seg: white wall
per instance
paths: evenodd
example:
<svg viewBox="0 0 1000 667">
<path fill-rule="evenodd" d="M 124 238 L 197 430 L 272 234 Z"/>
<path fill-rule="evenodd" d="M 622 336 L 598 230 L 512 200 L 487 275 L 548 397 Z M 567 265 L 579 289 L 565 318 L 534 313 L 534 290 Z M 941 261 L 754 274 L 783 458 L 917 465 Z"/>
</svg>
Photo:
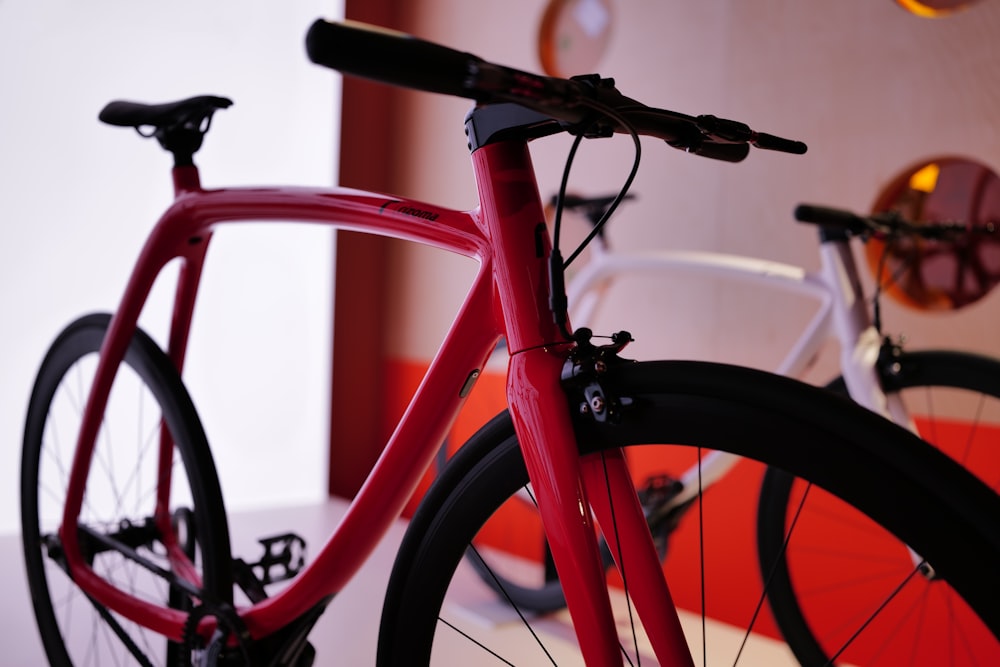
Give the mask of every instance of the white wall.
<svg viewBox="0 0 1000 667">
<path fill-rule="evenodd" d="M 86 311 L 113 310 L 144 237 L 171 197 L 170 156 L 130 130 L 100 125 L 96 114 L 106 102 L 119 97 L 158 103 L 204 93 L 230 96 L 236 104 L 218 115 L 197 160 L 205 187 L 260 183 L 328 185 L 335 182 L 339 94 L 334 75 L 309 63 L 302 48 L 305 31 L 317 16 L 342 16 L 342 0 L 299 0 L 277 3 L 260 0 L 179 0 L 163 3 L 4 0 L 0 5 L 0 189 L 3 241 L 0 245 L 0 312 L 3 318 L 0 372 L 0 533 L 17 531 L 20 446 L 24 414 L 34 373 L 50 341 L 65 324 Z M 333 234 L 326 230 L 286 227 L 279 235 L 269 226 L 222 231 L 214 238 L 194 325 L 187 379 L 213 445 L 230 509 L 307 501 L 325 496 Z M 143 315 L 142 324 L 160 341 L 165 331 L 167 288 L 157 288 L 157 299 Z"/>
</svg>

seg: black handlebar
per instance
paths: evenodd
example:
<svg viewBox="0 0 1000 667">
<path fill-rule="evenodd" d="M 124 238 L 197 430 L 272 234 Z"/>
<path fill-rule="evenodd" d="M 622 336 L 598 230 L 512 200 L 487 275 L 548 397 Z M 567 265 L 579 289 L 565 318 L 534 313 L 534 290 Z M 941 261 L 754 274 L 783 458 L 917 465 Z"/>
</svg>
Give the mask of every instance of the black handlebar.
<svg viewBox="0 0 1000 667">
<path fill-rule="evenodd" d="M 472 99 L 479 103 L 512 102 L 550 116 L 567 125 L 569 131 L 596 137 L 630 130 L 616 118 L 621 118 L 639 134 L 659 138 L 676 148 L 715 159 L 737 162 L 746 157 L 750 146 L 795 154 L 807 152 L 804 143 L 754 131 L 745 124 L 708 115 L 695 117 L 647 106 L 623 96 L 614 86 L 613 80 L 592 76 L 565 79 L 538 75 L 492 63 L 474 55 L 449 48 L 402 33 L 355 22 L 332 22 L 320 19 L 311 26 L 306 37 L 307 54 L 312 62 L 352 75 L 406 88 Z"/>
<path fill-rule="evenodd" d="M 306 50 L 311 61 L 344 73 L 402 87 L 467 98 L 472 91 L 470 84 L 475 78 L 475 71 L 481 60 L 475 56 L 419 39 L 403 33 L 349 21 L 335 23 L 320 19 L 314 22 L 306 35 Z"/>
<path fill-rule="evenodd" d="M 798 221 L 817 225 L 830 229 L 840 229 L 856 236 L 864 236 L 872 233 L 885 236 L 898 235 L 907 235 L 940 240 L 954 239 L 972 234 L 983 235 L 995 235 L 999 232 L 996 224 L 970 225 L 964 222 L 952 221 L 919 223 L 904 219 L 898 212 L 887 212 L 863 216 L 847 210 L 812 204 L 800 204 L 795 209 L 794 216 Z"/>
</svg>

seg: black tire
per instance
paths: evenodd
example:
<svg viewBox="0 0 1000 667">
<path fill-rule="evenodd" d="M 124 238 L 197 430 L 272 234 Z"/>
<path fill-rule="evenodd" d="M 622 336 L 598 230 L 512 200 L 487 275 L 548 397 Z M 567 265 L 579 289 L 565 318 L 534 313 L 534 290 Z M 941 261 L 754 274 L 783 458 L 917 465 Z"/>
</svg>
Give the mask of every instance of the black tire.
<svg viewBox="0 0 1000 667">
<path fill-rule="evenodd" d="M 581 454 L 599 453 L 608 448 L 666 442 L 720 449 L 787 469 L 826 488 L 869 513 L 932 561 L 938 574 L 966 599 L 994 634 L 1000 630 L 1000 580 L 994 571 L 1000 552 L 1000 498 L 943 455 L 892 424 L 828 392 L 787 379 L 742 368 L 694 362 L 656 362 L 620 366 L 607 373 L 601 384 L 610 393 L 633 398 L 635 403 L 618 426 L 582 421 L 578 430 Z M 488 517 L 527 482 L 523 461 L 508 417 L 502 415 L 483 428 L 455 457 L 426 496 L 405 534 L 388 586 L 380 631 L 378 665 L 427 665 L 434 639 L 465 641 L 442 621 L 442 601 L 467 548 Z M 534 642 L 506 635 L 498 652 Z M 461 588 L 471 585 L 459 569 L 454 583 Z M 732 664 L 734 655 L 718 656 L 724 664 Z M 483 664 L 467 656 L 462 664 Z"/>
<path fill-rule="evenodd" d="M 169 359 L 147 335 L 137 330 L 118 371 L 88 480 L 81 525 L 101 533 L 114 533 L 128 525 L 133 528 L 131 547 L 166 570 L 171 567 L 164 555 L 162 533 L 145 521 L 153 516 L 154 497 L 148 492 L 158 476 L 151 462 L 158 450 L 160 423 L 166 423 L 174 443 L 170 510 L 179 547 L 190 555 L 202 578 L 203 599 L 232 602 L 231 562 L 228 525 L 216 471 L 200 421 L 189 396 Z M 103 664 L 176 664 L 178 646 L 93 602 L 76 587 L 60 565 L 57 528 L 61 520 L 66 474 L 74 451 L 80 416 L 100 347 L 111 316 L 94 313 L 70 324 L 53 343 L 38 373 L 28 408 L 21 465 L 21 502 L 22 536 L 28 581 L 40 634 L 50 663 L 57 666 Z M 122 591 L 161 606 L 185 609 L 193 605 L 191 596 L 114 550 L 105 550 L 90 556 L 93 570 Z M 140 389 L 140 401 L 125 392 Z"/>
<path fill-rule="evenodd" d="M 883 614 L 882 624 L 870 630 L 880 641 L 858 641 L 838 656 L 851 632 L 828 615 L 830 609 L 854 609 L 859 613 L 882 602 L 868 583 L 876 579 L 907 576 L 914 568 L 913 560 L 890 539 L 876 538 L 878 527 L 837 504 L 824 494 L 810 490 L 808 503 L 799 505 L 808 484 L 781 470 L 771 469 L 764 476 L 758 514 L 758 545 L 763 577 L 770 580 L 767 596 L 779 630 L 803 666 L 831 664 L 831 660 L 860 665 L 903 664 L 914 654 L 941 665 L 988 664 L 1000 662 L 1000 644 L 974 619 L 969 620 L 967 608 L 934 581 L 920 574 L 905 596 L 900 596 Z M 887 390 L 900 392 L 910 413 L 920 416 L 916 424 L 922 437 L 952 457 L 996 491 L 1000 490 L 1000 361 L 965 353 L 931 351 L 901 354 L 883 373 Z M 819 588 L 812 577 L 816 567 L 838 572 L 837 585 Z M 796 520 L 798 534 L 785 545 L 786 526 Z M 830 529 L 830 516 L 836 516 L 840 525 Z M 866 537 L 863 542 L 852 539 L 863 531 Z M 958 415 L 957 408 L 968 408 L 968 415 Z M 842 379 L 830 385 L 842 391 Z"/>
</svg>

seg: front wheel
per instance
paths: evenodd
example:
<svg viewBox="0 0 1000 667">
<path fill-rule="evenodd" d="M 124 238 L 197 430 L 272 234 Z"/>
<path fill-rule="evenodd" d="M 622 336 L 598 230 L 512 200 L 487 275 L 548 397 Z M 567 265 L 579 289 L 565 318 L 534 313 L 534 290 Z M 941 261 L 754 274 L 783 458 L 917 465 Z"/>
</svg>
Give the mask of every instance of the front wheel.
<svg viewBox="0 0 1000 667">
<path fill-rule="evenodd" d="M 920 571 L 920 553 L 900 548 L 900 544 L 871 521 L 805 481 L 778 469 L 767 470 L 762 484 L 758 516 L 758 545 L 764 578 L 770 579 L 768 598 L 778 626 L 800 663 L 807 666 L 832 664 L 887 665 L 908 664 L 914 654 L 935 664 L 964 665 L 1000 663 L 1000 645 L 949 587 L 940 582 L 933 571 Z M 882 371 L 885 390 L 898 394 L 914 422 L 920 436 L 966 468 L 995 491 L 1000 491 L 1000 361 L 968 353 L 927 351 L 901 354 L 888 361 Z M 850 641 L 854 629 L 839 622 L 844 612 L 860 615 L 886 602 L 877 583 L 913 577 L 905 592 L 895 596 L 867 637 Z M 786 542 L 787 526 L 796 523 L 796 538 Z M 885 480 L 886 495 L 892 493 L 891 480 Z M 830 387 L 842 390 L 842 383 L 836 380 Z"/>
<path fill-rule="evenodd" d="M 691 362 L 628 364 L 611 370 L 601 381 L 606 390 L 634 400 L 619 425 L 599 425 L 577 416 L 581 456 L 600 456 L 607 450 L 628 446 L 628 460 L 686 447 L 720 449 L 788 470 L 823 487 L 869 515 L 923 555 L 944 587 L 953 587 L 981 617 L 987 633 L 1000 631 L 1000 580 L 993 574 L 1000 551 L 1000 499 L 944 456 L 888 422 L 822 390 L 765 373 L 722 365 Z M 477 575 L 461 564 L 468 548 L 494 540 L 490 563 L 506 558 L 514 567 L 524 555 L 500 541 L 496 522 L 514 526 L 510 532 L 533 544 L 544 543 L 521 528 L 522 517 L 504 515 L 524 508 L 519 495 L 529 482 L 509 417 L 503 414 L 488 424 L 458 453 L 424 499 L 405 536 L 387 590 L 379 642 L 379 665 L 473 664 L 580 664 L 568 616 L 519 614 L 482 587 Z M 700 622 L 688 643 L 704 646 L 710 663 L 733 664 L 736 656 L 775 665 L 769 642 L 764 642 L 765 657 L 753 656 L 754 649 L 728 648 L 700 636 Z M 635 664 L 652 664 L 640 629 L 637 637 L 622 638 L 623 655 Z M 624 602 L 628 596 L 613 574 L 608 577 L 613 602 Z M 864 631 L 865 619 L 843 618 Z M 618 627 L 623 632 L 633 628 L 626 618 Z M 885 480 L 891 480 L 892 494 L 885 493 Z"/>
<path fill-rule="evenodd" d="M 206 599 L 232 602 L 232 585 L 228 527 L 217 475 L 199 419 L 173 365 L 149 337 L 137 330 L 117 373 L 96 445 L 78 525 L 81 548 L 93 572 L 126 595 L 163 608 L 188 609 Z M 22 539 L 29 587 L 39 630 L 50 664 L 62 667 L 73 665 L 177 665 L 182 654 L 180 645 L 111 611 L 86 595 L 67 574 L 58 533 L 79 425 L 110 316 L 99 314 L 83 317 L 66 328 L 53 345 L 41 366 L 29 404 L 21 466 Z M 167 578 L 182 577 L 189 585 L 177 586 Z M 109 546 L 109 540 L 128 549 Z"/>
</svg>

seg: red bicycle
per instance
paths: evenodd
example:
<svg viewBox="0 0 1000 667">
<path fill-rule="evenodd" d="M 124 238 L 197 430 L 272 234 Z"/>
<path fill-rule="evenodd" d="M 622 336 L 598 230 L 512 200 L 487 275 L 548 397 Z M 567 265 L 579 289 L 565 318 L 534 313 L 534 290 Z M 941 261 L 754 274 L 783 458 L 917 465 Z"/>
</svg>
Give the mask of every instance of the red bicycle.
<svg viewBox="0 0 1000 667">
<path fill-rule="evenodd" d="M 732 366 L 693 362 L 630 363 L 619 354 L 632 337 L 623 331 L 602 341 L 568 321 L 558 229 L 548 236 L 527 142 L 563 131 L 581 140 L 626 133 L 640 149 L 639 135 L 654 137 L 688 153 L 737 162 L 754 146 L 801 154 L 804 144 L 757 132 L 738 122 L 655 109 L 623 96 L 609 79 L 540 77 L 397 33 L 356 24 L 316 21 L 306 39 L 311 60 L 348 74 L 477 101 L 465 122 L 481 205 L 463 212 L 398 197 L 336 188 L 202 188 L 193 158 L 215 112 L 231 102 L 209 95 L 166 104 L 111 103 L 101 119 L 150 134 L 174 155 L 175 200 L 151 231 L 115 313 L 84 316 L 61 332 L 41 366 L 28 409 L 22 466 L 22 523 L 27 572 L 40 632 L 51 663 L 308 665 L 315 658 L 307 637 L 315 621 L 374 548 L 413 492 L 499 338 L 507 340 L 509 409 L 486 426 L 455 458 L 425 497 L 400 547 L 386 596 L 380 632 L 378 665 L 407 665 L 476 660 L 454 657 L 475 629 L 448 601 L 465 593 L 463 556 L 505 501 L 527 488 L 535 500 L 566 596 L 573 633 L 559 637 L 548 620 L 521 616 L 489 652 L 509 664 L 568 663 L 693 665 L 693 661 L 623 454 L 624 447 L 655 453 L 662 446 L 722 449 L 787 470 L 861 510 L 921 556 L 912 576 L 933 577 L 959 594 L 987 633 L 1000 633 L 1000 532 L 1000 499 L 961 467 L 905 430 L 845 400 L 786 378 Z M 303 563 L 301 539 L 287 534 L 266 542 L 264 555 L 252 564 L 231 555 L 227 517 L 207 438 L 181 377 L 199 280 L 213 233 L 220 226 L 263 220 L 320 224 L 421 242 L 478 260 L 480 269 L 441 349 L 371 474 L 341 522 L 310 563 Z M 163 266 L 181 260 L 166 351 L 136 326 L 146 298 Z M 613 553 L 618 575 L 607 577 L 598 549 L 598 531 Z M 865 632 L 870 620 L 844 619 Z M 510 636 L 529 629 L 529 643 Z"/>
</svg>

